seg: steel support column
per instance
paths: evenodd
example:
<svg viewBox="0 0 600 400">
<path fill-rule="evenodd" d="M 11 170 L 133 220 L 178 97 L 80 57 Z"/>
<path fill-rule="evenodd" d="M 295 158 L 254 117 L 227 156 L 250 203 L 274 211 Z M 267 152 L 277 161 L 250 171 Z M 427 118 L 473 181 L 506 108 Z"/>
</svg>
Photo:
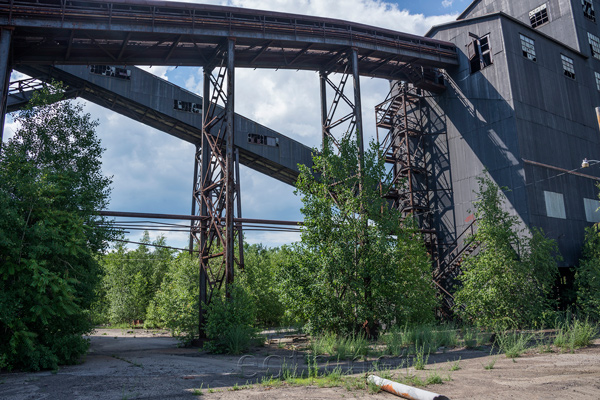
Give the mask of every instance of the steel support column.
<svg viewBox="0 0 600 400">
<path fill-rule="evenodd" d="M 358 133 L 356 137 L 357 144 L 359 151 L 359 159 L 362 160 L 364 152 L 360 92 L 360 86 L 358 64 L 358 53 L 356 49 L 351 49 L 334 64 L 343 65 L 344 70 L 338 83 L 333 82 L 328 71 L 320 71 L 321 110 L 322 118 L 323 146 L 332 144 L 339 148 L 340 141 Z M 350 77 L 352 77 L 354 90 L 353 100 L 345 94 L 346 85 Z M 333 90 L 334 95 L 330 104 L 327 101 L 327 86 Z M 341 134 L 334 132 L 341 130 Z"/>
<path fill-rule="evenodd" d="M 202 140 L 201 149 L 195 162 L 200 165 L 194 193 L 195 208 L 201 219 L 197 221 L 192 229 L 194 240 L 198 243 L 200 263 L 200 337 L 203 338 L 203 329 L 205 305 L 210 304 L 213 296 L 224 284 L 228 293 L 234 278 L 234 264 L 242 259 L 243 248 L 239 246 L 239 259 L 235 257 L 236 236 L 241 234 L 241 230 L 234 225 L 235 201 L 238 188 L 236 184 L 234 141 L 234 91 L 235 87 L 234 70 L 234 41 L 230 39 L 225 45 L 219 47 L 210 63 L 204 70 Z M 237 212 L 242 209 L 238 204 Z"/>
<path fill-rule="evenodd" d="M 0 149 L 2 146 L 3 135 L 9 85 L 10 81 L 11 68 L 10 65 L 10 50 L 12 33 L 12 29 L 0 28 Z"/>
</svg>

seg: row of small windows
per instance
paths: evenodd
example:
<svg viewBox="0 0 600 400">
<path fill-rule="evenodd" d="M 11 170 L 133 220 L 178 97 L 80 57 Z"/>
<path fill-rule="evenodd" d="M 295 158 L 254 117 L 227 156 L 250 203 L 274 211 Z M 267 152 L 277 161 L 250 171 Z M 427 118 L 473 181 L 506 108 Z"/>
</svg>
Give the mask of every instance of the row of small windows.
<svg viewBox="0 0 600 400">
<path fill-rule="evenodd" d="M 523 52 L 523 57 L 525 57 L 532 61 L 537 61 L 535 54 L 535 44 L 534 40 L 524 35 L 520 35 L 521 41 L 521 49 Z M 573 59 L 562 54 L 559 57 L 562 63 L 563 73 L 567 78 L 575 79 L 575 65 Z M 595 36 L 588 32 L 588 37 L 590 37 L 590 44 L 592 47 L 592 52 L 596 58 L 600 58 L 600 40 Z M 594 72 L 596 80 L 596 86 L 599 91 L 600 89 L 600 73 Z M 598 49 L 594 53 L 594 48 Z"/>
<path fill-rule="evenodd" d="M 546 209 L 546 215 L 551 218 L 566 219 L 566 212 L 563 194 L 549 191 L 544 191 L 544 197 Z M 597 210 L 600 208 L 600 201 L 593 199 L 584 198 L 583 203 L 587 222 L 597 223 L 600 222 L 600 211 Z"/>
<path fill-rule="evenodd" d="M 536 28 L 548 22 L 549 20 L 547 3 L 545 3 L 534 9 L 529 12 L 529 17 L 530 23 L 533 28 Z M 596 20 L 595 12 L 592 0 L 581 0 L 584 16 L 588 19 L 595 22 Z"/>
<path fill-rule="evenodd" d="M 98 65 L 90 65 L 90 72 L 94 74 L 112 77 L 118 78 L 126 80 L 130 80 L 131 71 L 125 68 L 116 67 L 112 66 Z"/>
</svg>

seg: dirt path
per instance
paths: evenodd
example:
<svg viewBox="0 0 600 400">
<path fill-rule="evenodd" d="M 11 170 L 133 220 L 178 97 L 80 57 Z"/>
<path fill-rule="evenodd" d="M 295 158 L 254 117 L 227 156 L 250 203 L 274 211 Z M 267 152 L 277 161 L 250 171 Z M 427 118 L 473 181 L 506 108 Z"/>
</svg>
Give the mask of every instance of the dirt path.
<svg viewBox="0 0 600 400">
<path fill-rule="evenodd" d="M 81 365 L 63 367 L 56 373 L 49 372 L 0 374 L 0 399 L 20 400 L 25 399 L 195 399 L 289 399 L 396 398 L 386 393 L 371 395 L 364 390 L 337 388 L 297 387 L 265 387 L 259 384 L 244 386 L 259 378 L 266 361 L 272 371 L 276 370 L 281 356 L 290 356 L 290 352 L 274 347 L 265 347 L 243 360 L 244 368 L 239 367 L 239 357 L 206 355 L 195 349 L 177 348 L 177 341 L 160 332 L 106 330 L 95 333 L 91 338 L 91 350 Z M 572 353 L 546 353 L 525 355 L 513 361 L 499 355 L 492 370 L 483 369 L 495 358 L 484 351 L 468 350 L 456 350 L 430 356 L 427 369 L 416 373 L 423 378 L 436 373 L 449 380 L 439 385 L 427 386 L 428 390 L 444 394 L 452 399 L 545 399 L 550 398 L 573 399 L 600 399 L 600 339 L 593 346 Z M 354 365 L 355 371 L 367 370 L 367 365 L 360 364 Z M 451 366 L 460 358 L 458 371 L 450 371 Z M 393 371 L 397 374 L 407 374 L 407 369 Z M 196 396 L 194 390 L 201 389 L 203 396 Z M 231 390 L 236 385 L 243 390 Z M 387 360 L 393 364 L 399 360 Z"/>
</svg>

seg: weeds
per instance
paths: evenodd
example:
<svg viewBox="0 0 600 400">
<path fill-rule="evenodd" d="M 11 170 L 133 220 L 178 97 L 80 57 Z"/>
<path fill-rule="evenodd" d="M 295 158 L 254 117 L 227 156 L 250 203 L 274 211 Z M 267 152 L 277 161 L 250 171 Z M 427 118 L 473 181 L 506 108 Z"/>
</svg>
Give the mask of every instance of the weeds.
<svg viewBox="0 0 600 400">
<path fill-rule="evenodd" d="M 527 350 L 529 342 L 534 338 L 534 335 L 532 334 L 521 333 L 517 331 L 510 331 L 508 332 L 502 332 L 496 334 L 496 340 L 498 344 L 500 352 L 504 352 L 507 358 L 515 358 L 520 356 Z"/>
<path fill-rule="evenodd" d="M 590 345 L 592 341 L 598 332 L 597 327 L 588 320 L 582 321 L 575 319 L 570 323 L 566 322 L 558 325 L 556 329 L 556 334 L 554 342 L 555 346 L 572 351 L 577 348 L 584 347 Z"/>
<path fill-rule="evenodd" d="M 460 364 L 461 359 L 459 356 L 459 359 L 453 362 L 450 368 L 450 371 L 457 371 L 461 369 Z"/>
<path fill-rule="evenodd" d="M 487 370 L 495 369 L 494 368 L 495 364 L 497 361 L 499 356 L 495 354 L 487 364 L 482 364 L 483 368 Z M 494 347 L 492 345 L 492 348 L 490 350 L 490 357 L 493 353 L 493 351 Z"/>
<path fill-rule="evenodd" d="M 427 364 L 428 363 L 429 353 L 425 354 L 425 347 L 423 346 L 419 349 L 417 346 L 416 350 L 416 354 L 414 359 L 413 360 L 413 367 L 417 370 L 423 370 Z"/>
<path fill-rule="evenodd" d="M 428 374 L 425 380 L 425 385 L 436 384 L 442 384 L 443 380 L 441 376 L 438 372 L 439 371 L 433 371 L 429 374 Z"/>
<path fill-rule="evenodd" d="M 196 396 L 203 396 L 204 394 L 202 390 L 203 384 L 201 384 L 200 388 L 196 389 L 193 389 L 192 394 Z"/>
<path fill-rule="evenodd" d="M 332 334 L 328 334 L 322 336 L 316 337 L 311 343 L 309 347 L 313 354 L 318 355 L 327 355 L 334 359 L 352 359 L 361 356 L 365 357 L 369 351 L 369 344 L 366 338 L 362 335 L 354 335 L 347 337 L 343 337 Z"/>
</svg>

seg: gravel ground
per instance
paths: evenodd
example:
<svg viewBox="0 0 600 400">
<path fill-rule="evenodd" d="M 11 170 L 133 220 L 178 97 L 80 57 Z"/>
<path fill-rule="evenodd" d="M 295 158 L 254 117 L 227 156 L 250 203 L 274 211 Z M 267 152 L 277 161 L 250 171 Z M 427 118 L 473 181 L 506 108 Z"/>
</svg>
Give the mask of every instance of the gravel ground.
<svg viewBox="0 0 600 400">
<path fill-rule="evenodd" d="M 136 330 L 132 331 L 118 330 L 99 330 L 92 335 L 90 352 L 80 365 L 62 367 L 58 372 L 18 373 L 0 373 L 0 399 L 195 399 L 294 399 L 397 398 L 387 393 L 370 394 L 363 390 L 347 390 L 343 388 L 291 387 L 285 385 L 275 388 L 256 385 L 244 386 L 258 379 L 268 365 L 275 372 L 282 356 L 293 356 L 292 351 L 273 345 L 262 348 L 240 362 L 240 357 L 208 355 L 193 348 L 178 348 L 178 342 L 165 332 Z M 452 399 L 546 399 L 550 398 L 573 399 L 600 399 L 600 339 L 593 346 L 570 353 L 532 353 L 513 360 L 500 356 L 489 356 L 489 349 L 477 350 L 458 349 L 431 355 L 426 370 L 415 372 L 423 378 L 436 372 L 448 380 L 442 384 L 428 386 L 427 390 L 443 394 Z M 358 372 L 368 367 L 358 362 L 353 369 Z M 460 358 L 458 371 L 450 371 L 451 366 Z M 494 368 L 489 370 L 483 368 L 495 359 Z M 407 369 L 395 370 L 395 374 L 407 374 Z M 198 397 L 193 390 L 201 388 L 203 395 Z M 396 365 L 402 360 L 394 359 L 385 361 Z M 236 383 L 243 390 L 231 390 Z"/>
</svg>

